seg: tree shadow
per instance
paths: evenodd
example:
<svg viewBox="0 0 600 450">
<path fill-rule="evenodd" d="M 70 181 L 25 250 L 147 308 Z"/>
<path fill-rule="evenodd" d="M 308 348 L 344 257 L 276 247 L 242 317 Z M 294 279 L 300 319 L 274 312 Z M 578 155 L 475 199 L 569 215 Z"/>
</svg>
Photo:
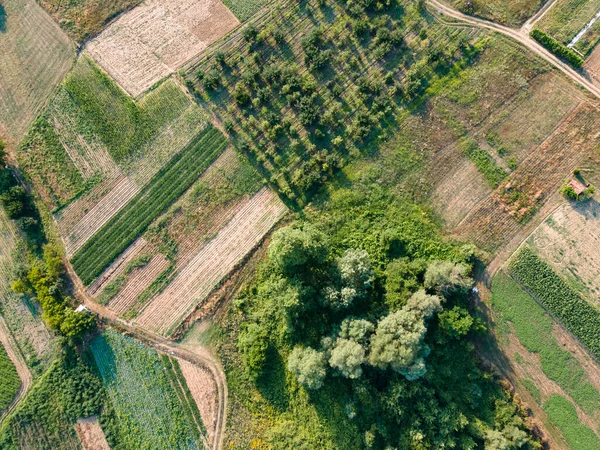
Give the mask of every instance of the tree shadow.
<svg viewBox="0 0 600 450">
<path fill-rule="evenodd" d="M 256 383 L 257 388 L 265 399 L 270 402 L 273 407 L 279 411 L 284 411 L 288 409 L 290 397 L 287 386 L 286 371 L 284 361 L 274 345 L 270 345 L 267 351 L 266 363 L 262 373 Z"/>
<path fill-rule="evenodd" d="M 3 5 L 1 3 L 0 6 L 0 33 L 5 33 L 6 31 L 6 20 L 7 16 L 6 11 Z"/>
</svg>

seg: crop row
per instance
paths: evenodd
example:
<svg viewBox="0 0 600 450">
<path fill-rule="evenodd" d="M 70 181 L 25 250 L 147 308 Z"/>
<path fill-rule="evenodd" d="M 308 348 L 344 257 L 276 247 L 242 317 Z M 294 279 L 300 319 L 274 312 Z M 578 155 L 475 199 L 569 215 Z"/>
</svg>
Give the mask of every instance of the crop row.
<svg viewBox="0 0 600 450">
<path fill-rule="evenodd" d="M 227 141 L 219 131 L 212 127 L 208 127 L 180 152 L 152 178 L 146 187 L 124 207 L 122 211 L 103 226 L 72 258 L 73 267 L 87 286 L 120 254 L 169 206 L 187 190 L 204 170 L 211 164 L 227 145 Z"/>
<path fill-rule="evenodd" d="M 530 248 L 524 247 L 517 254 L 510 263 L 511 272 L 537 300 L 571 332 L 577 337 L 580 341 L 596 358 L 600 358 L 600 312 L 587 302 L 553 271 L 551 267 L 537 256 Z"/>
<path fill-rule="evenodd" d="M 16 395 L 21 383 L 15 367 L 3 346 L 0 343 L 0 378 L 2 382 L 0 386 L 0 412 L 6 409 L 10 404 Z"/>
</svg>

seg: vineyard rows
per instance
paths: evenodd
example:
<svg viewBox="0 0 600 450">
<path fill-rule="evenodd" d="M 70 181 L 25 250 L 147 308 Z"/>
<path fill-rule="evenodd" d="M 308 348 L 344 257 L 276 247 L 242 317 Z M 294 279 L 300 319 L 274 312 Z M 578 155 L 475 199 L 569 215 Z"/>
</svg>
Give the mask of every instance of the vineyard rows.
<svg viewBox="0 0 600 450">
<path fill-rule="evenodd" d="M 85 285 L 91 284 L 114 259 L 120 254 L 171 204 L 184 193 L 198 177 L 217 157 L 227 145 L 227 141 L 219 131 L 212 127 L 199 134 L 188 147 L 175 156 L 165 167 L 158 172 L 143 190 L 124 207 L 120 214 L 114 217 L 101 228 L 72 258 L 73 266 Z"/>
<path fill-rule="evenodd" d="M 92 341 L 90 345 L 95 361 L 113 404 L 119 424 L 120 437 L 127 448 L 134 448 L 160 450 L 199 450 L 204 448 L 201 436 L 196 426 L 183 411 L 183 406 L 171 383 L 163 360 L 156 351 L 131 338 L 109 329 Z"/>
<path fill-rule="evenodd" d="M 180 271 L 167 288 L 144 309 L 137 320 L 141 325 L 167 335 L 171 333 L 194 308 L 206 298 L 214 288 L 260 241 L 286 211 L 286 207 L 272 190 L 264 188 L 249 201 L 244 206 L 228 224 L 220 230 L 216 237 L 212 240 Z"/>
<path fill-rule="evenodd" d="M 577 337 L 580 341 L 592 354 L 596 359 L 600 359 L 600 311 L 591 305 L 585 300 L 557 275 L 549 265 L 538 257 L 529 247 L 522 247 L 510 262 L 509 268 L 513 276 L 555 317 L 573 334 Z"/>
</svg>

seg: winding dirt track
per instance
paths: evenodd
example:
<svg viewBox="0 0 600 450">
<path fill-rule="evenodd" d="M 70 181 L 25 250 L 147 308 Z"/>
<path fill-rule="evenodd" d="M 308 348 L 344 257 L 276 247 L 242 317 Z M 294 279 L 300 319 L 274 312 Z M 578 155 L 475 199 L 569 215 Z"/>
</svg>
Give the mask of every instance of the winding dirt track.
<svg viewBox="0 0 600 450">
<path fill-rule="evenodd" d="M 597 98 L 600 99 L 600 88 L 596 87 L 590 80 L 564 63 L 530 37 L 529 32 L 535 24 L 550 7 L 534 16 L 534 20 L 526 23 L 521 29 L 515 29 L 500 25 L 486 20 L 468 16 L 445 5 L 436 0 L 428 0 L 427 2 L 430 7 L 430 11 L 438 16 L 441 21 L 448 25 L 462 26 L 467 25 L 474 27 L 487 29 L 498 32 L 518 42 L 527 47 L 530 51 L 543 59 L 562 72 Z M 444 20 L 444 17 L 453 19 L 459 22 L 448 21 Z"/>
<path fill-rule="evenodd" d="M 28 391 L 32 383 L 32 375 L 15 342 L 5 322 L 3 317 L 0 317 L 0 342 L 5 349 L 9 357 L 15 366 L 20 379 L 21 379 L 21 385 L 17 394 L 8 408 L 4 413 L 0 415 L 0 421 L 15 408 L 17 404 L 25 395 Z"/>
</svg>

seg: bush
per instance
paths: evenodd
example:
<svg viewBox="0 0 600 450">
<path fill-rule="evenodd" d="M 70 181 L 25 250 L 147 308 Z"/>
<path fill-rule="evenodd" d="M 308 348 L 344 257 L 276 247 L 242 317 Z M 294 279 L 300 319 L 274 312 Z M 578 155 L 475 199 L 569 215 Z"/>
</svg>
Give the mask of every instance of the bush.
<svg viewBox="0 0 600 450">
<path fill-rule="evenodd" d="M 577 53 L 560 43 L 544 32 L 538 29 L 535 29 L 530 32 L 531 37 L 553 53 L 561 59 L 567 62 L 576 68 L 581 68 L 584 63 L 584 59 L 580 57 Z"/>
</svg>

